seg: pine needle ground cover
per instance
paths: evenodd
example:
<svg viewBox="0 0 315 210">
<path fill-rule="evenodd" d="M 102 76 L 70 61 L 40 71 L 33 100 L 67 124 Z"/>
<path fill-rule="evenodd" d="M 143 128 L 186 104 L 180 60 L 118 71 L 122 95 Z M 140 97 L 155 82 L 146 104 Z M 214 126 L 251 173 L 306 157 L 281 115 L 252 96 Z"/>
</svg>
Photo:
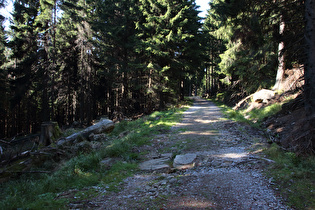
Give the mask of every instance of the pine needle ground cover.
<svg viewBox="0 0 315 210">
<path fill-rule="evenodd" d="M 133 148 L 146 144 L 150 144 L 149 140 L 153 135 L 167 131 L 181 119 L 182 113 L 188 106 L 182 106 L 178 108 L 173 107 L 166 111 L 159 111 L 134 121 L 123 121 L 117 124 L 110 137 L 110 140 L 103 147 L 96 151 L 89 153 L 83 153 L 67 161 L 63 162 L 55 172 L 44 174 L 25 174 L 16 179 L 1 184 L 0 200 L 0 209 L 68 209 L 67 205 L 76 198 L 86 198 L 86 196 L 95 196 L 101 194 L 96 190 L 105 186 L 107 191 L 119 191 L 119 185 L 122 180 L 138 171 L 138 153 L 134 152 Z M 104 166 L 100 162 L 106 158 L 116 158 L 120 160 L 116 162 L 109 168 Z M 65 192 L 72 192 L 73 197 L 64 196 Z M 128 133 L 122 137 L 118 135 L 124 132 Z"/>
</svg>

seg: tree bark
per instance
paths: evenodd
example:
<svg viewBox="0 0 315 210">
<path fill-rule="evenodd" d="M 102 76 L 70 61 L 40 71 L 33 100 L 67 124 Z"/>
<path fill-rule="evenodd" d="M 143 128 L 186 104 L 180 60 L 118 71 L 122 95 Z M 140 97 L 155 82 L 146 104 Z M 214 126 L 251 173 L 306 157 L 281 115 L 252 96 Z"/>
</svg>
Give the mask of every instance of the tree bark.
<svg viewBox="0 0 315 210">
<path fill-rule="evenodd" d="M 55 122 L 44 122 L 41 126 L 41 133 L 39 143 L 41 145 L 47 146 L 53 143 L 53 139 L 57 137 L 58 137 L 59 132 L 58 129 L 58 124 Z"/>
<path fill-rule="evenodd" d="M 307 47 L 307 57 L 305 67 L 305 91 L 306 101 L 305 105 L 306 111 L 309 115 L 314 115 L 315 113 L 315 0 L 306 0 L 305 3 L 305 8 L 306 28 L 305 35 Z"/>
<path fill-rule="evenodd" d="M 94 133 L 95 134 L 105 133 L 109 133 L 113 130 L 115 125 L 114 125 L 113 121 L 112 121 L 108 119 L 102 119 L 101 121 L 81 131 L 77 133 L 75 133 L 67 137 L 62 141 L 57 142 L 58 145 L 62 145 L 66 143 L 71 143 L 75 141 L 78 137 L 87 138 L 88 138 L 90 134 Z"/>
<path fill-rule="evenodd" d="M 284 56 L 283 49 L 284 51 L 285 44 L 284 46 L 284 42 L 282 39 L 279 44 L 278 47 L 278 68 L 277 72 L 275 86 L 274 84 L 273 90 L 278 90 L 282 88 L 281 85 L 282 82 L 284 78 L 285 69 Z M 281 40 L 283 35 L 285 28 L 285 23 L 283 19 L 283 15 L 281 15 L 281 20 L 280 24 L 279 31 L 281 38 Z"/>
<path fill-rule="evenodd" d="M 315 137 L 314 139 L 315 117 L 315 0 L 305 0 L 305 18 L 306 22 L 305 33 L 306 45 L 307 49 L 306 53 L 307 57 L 305 65 L 305 107 L 306 115 L 308 118 L 308 123 L 306 124 L 310 127 L 306 128 L 310 131 L 309 141 L 313 146 L 314 149 Z"/>
</svg>

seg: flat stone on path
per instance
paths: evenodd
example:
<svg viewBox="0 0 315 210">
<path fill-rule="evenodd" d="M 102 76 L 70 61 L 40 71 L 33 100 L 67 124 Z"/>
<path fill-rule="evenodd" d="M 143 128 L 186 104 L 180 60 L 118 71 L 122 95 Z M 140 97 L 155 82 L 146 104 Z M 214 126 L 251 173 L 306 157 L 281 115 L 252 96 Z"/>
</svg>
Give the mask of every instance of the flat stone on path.
<svg viewBox="0 0 315 210">
<path fill-rule="evenodd" d="M 167 170 L 171 168 L 169 164 L 166 162 L 170 160 L 170 158 L 164 157 L 162 158 L 154 159 L 146 161 L 140 164 L 139 167 L 142 170 L 148 170 L 152 171 L 159 170 Z"/>
<path fill-rule="evenodd" d="M 197 156 L 196 154 L 186 154 L 184 155 L 178 155 L 175 157 L 173 165 L 178 169 L 188 168 L 192 168 L 194 166 L 194 162 Z"/>
</svg>

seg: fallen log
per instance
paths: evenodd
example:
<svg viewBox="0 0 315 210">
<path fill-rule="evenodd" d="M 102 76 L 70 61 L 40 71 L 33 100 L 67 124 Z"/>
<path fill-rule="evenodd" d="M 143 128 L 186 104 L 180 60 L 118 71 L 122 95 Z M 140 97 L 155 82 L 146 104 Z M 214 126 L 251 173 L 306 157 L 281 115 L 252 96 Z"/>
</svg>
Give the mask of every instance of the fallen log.
<svg viewBox="0 0 315 210">
<path fill-rule="evenodd" d="M 99 122 L 77 133 L 75 133 L 57 142 L 57 145 L 60 146 L 66 144 L 73 143 L 78 137 L 87 139 L 88 138 L 90 134 L 110 133 L 114 128 L 114 122 L 108 119 L 101 119 Z"/>
</svg>

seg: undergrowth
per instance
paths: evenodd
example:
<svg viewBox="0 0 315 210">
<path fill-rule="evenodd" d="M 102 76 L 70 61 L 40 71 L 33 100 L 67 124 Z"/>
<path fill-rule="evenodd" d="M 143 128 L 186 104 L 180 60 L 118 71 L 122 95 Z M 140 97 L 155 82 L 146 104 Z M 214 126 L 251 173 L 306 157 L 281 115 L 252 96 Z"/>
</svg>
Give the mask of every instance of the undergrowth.
<svg viewBox="0 0 315 210">
<path fill-rule="evenodd" d="M 221 103 L 222 102 L 215 101 L 215 102 L 221 109 L 228 118 L 234 120 L 238 122 L 244 122 L 251 125 L 252 126 L 257 128 L 261 126 L 261 124 L 266 117 L 274 115 L 280 111 L 281 111 L 281 107 L 282 105 L 281 103 L 277 103 L 264 107 L 260 109 L 254 109 L 248 112 L 245 111 L 247 110 L 235 110 Z"/>
<path fill-rule="evenodd" d="M 36 174 L 25 174 L 16 179 L 1 184 L 0 200 L 0 209 L 67 209 L 67 204 L 72 200 L 69 198 L 60 198 L 57 196 L 64 192 L 73 189 L 79 190 L 88 187 L 95 186 L 106 187 L 106 191 L 119 191 L 119 184 L 124 179 L 137 171 L 137 163 L 139 154 L 135 152 L 134 148 L 148 143 L 152 135 L 166 132 L 181 119 L 181 113 L 187 108 L 176 108 L 174 107 L 166 111 L 156 112 L 150 115 L 134 121 L 123 121 L 117 124 L 110 136 L 111 141 L 103 147 L 95 151 L 78 155 L 59 165 L 59 169 L 52 173 Z M 106 158 L 115 158 L 118 160 L 110 168 L 102 166 L 101 161 Z M 123 135 L 119 134 L 126 133 Z"/>
<path fill-rule="evenodd" d="M 298 157 L 295 153 L 283 151 L 277 144 L 272 144 L 271 147 L 266 150 L 265 153 L 269 158 L 276 162 L 270 166 L 267 174 L 275 179 L 274 182 L 282 195 L 288 199 L 290 205 L 297 209 L 315 209 L 315 156 L 303 157 Z"/>
</svg>

